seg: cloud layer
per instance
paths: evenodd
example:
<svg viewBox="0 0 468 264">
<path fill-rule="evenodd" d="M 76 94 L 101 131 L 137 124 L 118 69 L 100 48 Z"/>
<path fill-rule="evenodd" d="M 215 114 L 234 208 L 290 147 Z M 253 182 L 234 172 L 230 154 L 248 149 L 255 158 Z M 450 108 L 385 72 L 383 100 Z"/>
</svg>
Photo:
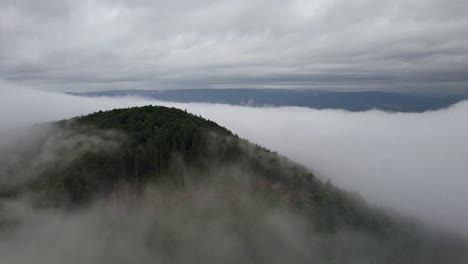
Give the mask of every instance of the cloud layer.
<svg viewBox="0 0 468 264">
<path fill-rule="evenodd" d="M 16 87 L 10 90 L 4 85 L 0 91 L 0 131 L 4 133 L 13 128 L 39 122 L 50 121 L 88 113 L 99 110 L 151 104 L 174 106 L 211 119 L 228 128 L 243 137 L 276 151 L 312 168 L 323 177 L 344 188 L 361 193 L 369 202 L 399 210 L 407 214 L 414 215 L 425 221 L 468 234 L 468 227 L 465 221 L 468 217 L 468 198 L 465 189 L 468 184 L 468 142 L 466 138 L 468 127 L 466 120 L 468 112 L 468 102 L 463 102 L 445 110 L 418 114 L 388 113 L 377 111 L 356 113 L 334 110 L 316 110 L 304 108 L 257 108 L 211 104 L 188 104 L 147 101 L 136 98 L 109 99 L 103 98 L 83 98 L 53 93 L 26 90 Z"/>
<path fill-rule="evenodd" d="M 436 223 L 468 234 L 466 222 L 468 218 L 468 198 L 465 191 L 468 181 L 468 142 L 466 138 L 468 126 L 465 120 L 468 113 L 468 102 L 465 101 L 448 109 L 420 114 L 393 114 L 377 111 L 355 113 L 333 110 L 316 110 L 301 108 L 259 108 L 216 106 L 193 106 L 190 110 L 217 121 L 250 140 L 274 150 L 310 167 L 339 186 L 362 194 L 369 202 L 399 210 L 431 223 Z"/>
<path fill-rule="evenodd" d="M 126 0 L 48 1 L 44 3 L 30 0 L 9 1 L 0 2 L 0 77 L 46 89 L 76 91 L 83 90 L 131 88 L 248 87 L 306 87 L 344 89 L 377 89 L 455 91 L 466 91 L 468 67 L 468 27 L 467 2 L 463 0 L 420 0 L 416 1 L 394 0 L 367 1 L 325 0 L 310 1 L 224 0 L 220 1 L 206 0 L 194 2 L 185 0 L 167 1 Z"/>
</svg>

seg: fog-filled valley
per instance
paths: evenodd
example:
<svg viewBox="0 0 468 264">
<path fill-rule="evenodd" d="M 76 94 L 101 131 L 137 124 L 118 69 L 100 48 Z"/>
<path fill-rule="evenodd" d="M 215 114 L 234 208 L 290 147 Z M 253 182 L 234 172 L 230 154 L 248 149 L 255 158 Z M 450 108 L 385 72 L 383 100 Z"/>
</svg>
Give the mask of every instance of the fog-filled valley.
<svg viewBox="0 0 468 264">
<path fill-rule="evenodd" d="M 466 115 L 468 107 L 465 101 L 444 110 L 414 114 L 371 111 L 354 113 L 337 110 L 316 110 L 294 107 L 249 107 L 214 104 L 188 104 L 151 101 L 139 98 L 85 98 L 4 86 L 0 93 L 1 126 L 2 240 L 0 247 L 2 258 L 9 263 L 100 263 L 209 262 L 299 263 L 313 260 L 331 263 L 456 263 L 465 257 L 467 228 L 465 224 L 467 205 L 463 187 L 467 184 L 465 159 L 468 155 Z M 175 107 L 182 110 L 156 110 L 153 116 L 161 134 L 144 136 L 145 119 L 131 109 L 85 116 L 92 112 L 152 104 Z M 83 116 L 76 121 L 45 123 L 74 117 Z M 201 116 L 216 122 L 234 133 L 198 117 Z M 154 143 L 134 143 L 153 136 Z M 198 133 L 206 136 L 205 141 L 191 137 Z M 191 120 L 188 127 L 176 120 Z M 199 129 L 216 130 L 206 134 Z M 146 150 L 144 146 L 158 146 L 154 149 Z M 243 138 L 267 148 L 248 143 Z M 174 142 L 166 146 L 160 142 Z"/>
<path fill-rule="evenodd" d="M 49 264 L 206 263 L 461 264 L 468 263 L 468 87 L 468 0 L 275 0 L 156 0 L 85 0 L 0 0 L 0 264 Z"/>
<path fill-rule="evenodd" d="M 0 98 L 1 102 L 1 128 L 4 133 L 15 128 L 77 116 L 101 110 L 152 104 L 177 107 L 212 120 L 245 138 L 286 156 L 314 170 L 322 177 L 348 190 L 358 192 L 372 203 L 400 210 L 430 222 L 441 224 L 445 227 L 468 233 L 464 220 L 468 211 L 464 189 L 468 180 L 466 176 L 468 169 L 465 161 L 468 154 L 466 115 L 468 108 L 467 103 L 462 102 L 450 108 L 437 111 L 417 114 L 389 113 L 374 111 L 353 113 L 342 111 L 282 107 L 278 108 L 257 108 L 211 104 L 183 104 L 149 101 L 137 98 L 85 98 L 17 88 L 9 89 L 7 85 L 3 85 Z"/>
</svg>

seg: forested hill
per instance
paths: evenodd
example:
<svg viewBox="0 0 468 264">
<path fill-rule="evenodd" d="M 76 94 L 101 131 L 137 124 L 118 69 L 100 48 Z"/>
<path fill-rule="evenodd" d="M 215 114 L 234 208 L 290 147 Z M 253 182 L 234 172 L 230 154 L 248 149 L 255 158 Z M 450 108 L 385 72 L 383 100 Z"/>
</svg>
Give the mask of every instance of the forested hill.
<svg viewBox="0 0 468 264">
<path fill-rule="evenodd" d="M 237 260 L 242 262 L 263 263 L 281 263 L 281 261 L 333 263 L 464 263 L 468 258 L 468 243 L 462 238 L 420 226 L 420 223 L 390 214 L 368 205 L 357 195 L 337 188 L 328 182 L 324 182 L 308 169 L 260 146 L 248 142 L 213 122 L 177 109 L 153 106 L 99 112 L 39 127 L 33 134 L 20 135 L 1 149 L 10 149 L 9 155 L 2 156 L 0 170 L 0 202 L 20 198 L 32 201 L 33 208 L 73 211 L 85 211 L 98 201 L 111 199 L 116 204 L 124 197 L 131 196 L 139 202 L 123 219 L 142 214 L 137 208 L 144 207 L 144 220 L 151 223 L 151 228 L 140 234 L 146 241 L 143 247 L 150 256 L 162 257 L 169 263 L 183 263 L 187 248 L 198 248 L 204 246 L 221 250 L 219 243 L 233 240 L 244 248 L 239 253 L 219 256 L 218 261 Z M 191 253 L 198 263 L 211 262 L 215 256 L 201 249 Z M 11 223 L 1 218 L 7 214 L 0 210 L 0 225 L 3 229 Z M 133 232 L 142 232 L 132 224 L 124 227 Z M 222 230 L 213 235 L 210 230 L 218 228 L 221 220 Z M 28 144 L 16 144 L 26 137 L 30 138 Z"/>
</svg>

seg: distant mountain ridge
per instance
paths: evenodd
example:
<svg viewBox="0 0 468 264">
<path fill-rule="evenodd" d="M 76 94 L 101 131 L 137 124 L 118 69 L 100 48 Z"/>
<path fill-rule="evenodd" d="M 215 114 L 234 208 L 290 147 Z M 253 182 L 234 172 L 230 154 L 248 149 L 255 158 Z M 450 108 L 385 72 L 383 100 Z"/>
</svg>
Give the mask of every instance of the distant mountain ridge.
<svg viewBox="0 0 468 264">
<path fill-rule="evenodd" d="M 451 105 L 467 99 L 468 95 L 454 94 L 433 94 L 403 93 L 376 91 L 367 91 L 345 92 L 314 90 L 266 89 L 177 89 L 175 90 L 114 90 L 93 92 L 75 93 L 69 93 L 67 94 L 90 97 L 123 97 L 130 96 L 148 98 L 163 101 L 167 101 L 187 103 L 193 102 L 202 103 L 219 103 L 233 105 L 245 105 L 257 107 L 266 106 L 292 106 L 305 107 L 317 109 L 341 109 L 351 111 L 363 111 L 375 109 L 393 112 L 421 112 L 449 107 Z"/>
</svg>

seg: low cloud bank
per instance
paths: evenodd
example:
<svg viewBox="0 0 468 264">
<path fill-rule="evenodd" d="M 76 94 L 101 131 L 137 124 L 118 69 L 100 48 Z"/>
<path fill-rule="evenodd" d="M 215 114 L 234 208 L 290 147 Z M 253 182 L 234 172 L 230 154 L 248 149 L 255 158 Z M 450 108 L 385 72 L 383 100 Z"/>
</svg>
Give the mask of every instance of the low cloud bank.
<svg viewBox="0 0 468 264">
<path fill-rule="evenodd" d="M 4 133 L 18 127 L 85 114 L 99 110 L 153 104 L 177 107 L 215 121 L 243 137 L 287 156 L 311 168 L 340 187 L 359 192 L 371 203 L 396 209 L 431 223 L 439 224 L 447 228 L 468 234 L 468 196 L 465 189 L 468 184 L 468 123 L 465 119 L 468 115 L 468 102 L 463 102 L 444 110 L 419 114 L 387 113 L 376 111 L 357 113 L 333 110 L 317 110 L 302 108 L 256 108 L 211 104 L 186 104 L 149 101 L 136 98 L 113 99 L 109 98 L 81 98 L 67 95 L 27 90 L 2 84 L 0 91 L 0 131 Z"/>
<path fill-rule="evenodd" d="M 399 210 L 431 223 L 436 223 L 468 234 L 468 196 L 465 191 L 468 184 L 468 124 L 466 120 L 468 113 L 468 102 L 463 102 L 448 109 L 418 114 L 387 113 L 378 111 L 355 113 L 332 110 L 316 110 L 301 108 L 253 108 L 222 106 L 218 105 L 204 106 L 194 105 L 191 111 L 216 121 L 246 138 L 276 151 L 308 166 L 341 187 L 361 193 L 369 202 Z"/>
</svg>

